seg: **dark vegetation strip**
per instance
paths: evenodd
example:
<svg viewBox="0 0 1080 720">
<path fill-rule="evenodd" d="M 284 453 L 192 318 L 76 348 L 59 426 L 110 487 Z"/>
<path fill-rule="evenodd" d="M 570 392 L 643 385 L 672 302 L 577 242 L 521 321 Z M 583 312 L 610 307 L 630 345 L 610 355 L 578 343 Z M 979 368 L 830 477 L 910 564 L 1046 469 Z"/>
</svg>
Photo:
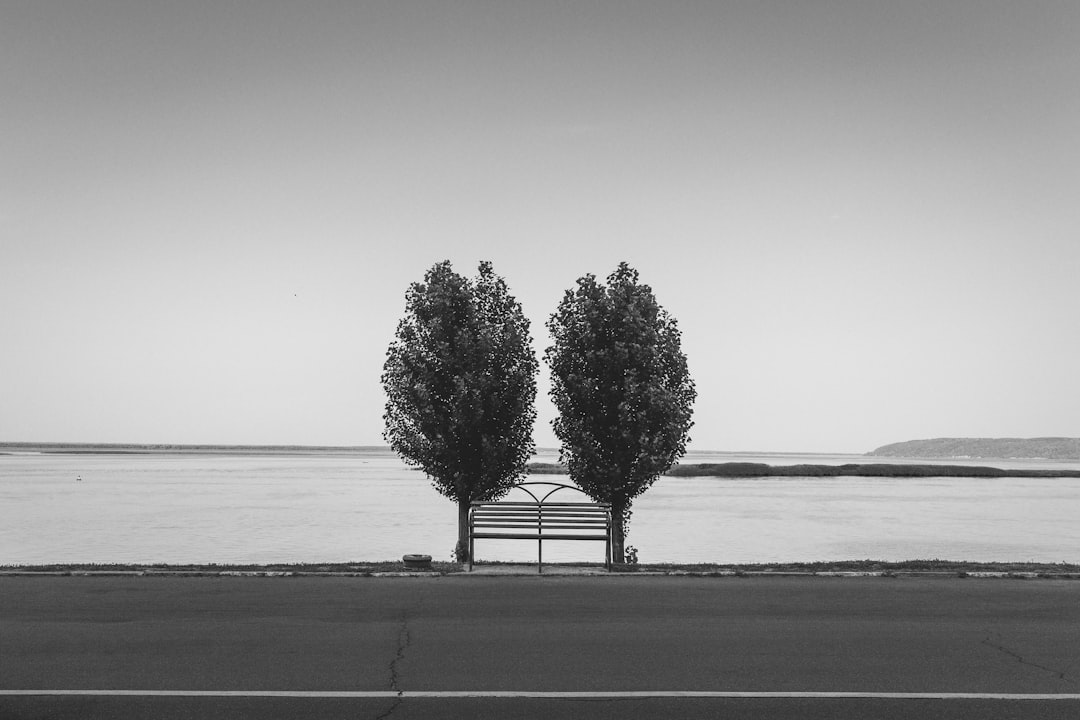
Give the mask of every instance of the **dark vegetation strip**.
<svg viewBox="0 0 1080 720">
<path fill-rule="evenodd" d="M 620 571 L 653 571 L 709 573 L 732 572 L 919 572 L 1019 572 L 1049 574 L 1080 574 L 1080 563 L 993 562 L 955 561 L 936 559 L 920 559 L 890 562 L 866 559 L 862 560 L 774 563 L 643 563 L 636 565 L 615 566 Z M 251 572 L 309 574 L 368 574 L 403 571 L 404 565 L 399 561 L 381 561 L 377 562 L 335 563 L 219 564 L 103 564 L 85 563 L 0 566 L 0 571 L 38 572 L 51 574 L 92 572 L 113 573 L 125 572 L 138 573 L 212 573 Z M 434 572 L 445 574 L 463 572 L 463 564 L 434 561 L 431 566 Z M 484 562 L 479 565 L 529 565 L 529 562 Z M 581 566 L 595 566 L 590 563 L 552 563 L 552 565 Z"/>
<path fill-rule="evenodd" d="M 739 478 L 768 477 L 887 477 L 904 478 L 949 477 L 991 478 L 1004 477 L 1047 478 L 1080 478 L 1080 470 L 1042 469 L 1002 469 L 993 467 L 932 464 L 901 464 L 877 463 L 832 465 L 800 464 L 785 466 L 776 466 L 763 463 L 730 462 L 725 463 L 687 464 L 674 466 L 665 474 L 678 477 L 716 477 Z M 567 474 L 567 466 L 553 463 L 531 463 L 528 467 L 530 475 Z"/>
<path fill-rule="evenodd" d="M 641 564 L 639 568 L 656 570 L 667 569 L 695 572 L 705 572 L 729 570 L 751 572 L 897 572 L 904 571 L 951 572 L 1030 572 L 1048 574 L 1071 574 L 1080 573 L 1080 563 L 995 562 L 955 561 L 936 559 L 916 559 L 894 562 L 859 560 L 777 563 L 723 564 Z"/>
<path fill-rule="evenodd" d="M 173 564 L 163 563 L 141 564 L 119 563 L 63 563 L 32 565 L 0 565 L 0 571 L 7 570 L 29 571 L 46 573 L 69 572 L 152 572 L 207 573 L 249 572 L 284 573 L 334 573 L 367 574 L 402 571 L 405 565 L 401 560 L 340 563 L 281 563 L 259 564 L 248 563 L 232 564 Z M 461 567 L 458 563 L 432 561 L 432 569 L 437 572 L 457 572 Z"/>
</svg>

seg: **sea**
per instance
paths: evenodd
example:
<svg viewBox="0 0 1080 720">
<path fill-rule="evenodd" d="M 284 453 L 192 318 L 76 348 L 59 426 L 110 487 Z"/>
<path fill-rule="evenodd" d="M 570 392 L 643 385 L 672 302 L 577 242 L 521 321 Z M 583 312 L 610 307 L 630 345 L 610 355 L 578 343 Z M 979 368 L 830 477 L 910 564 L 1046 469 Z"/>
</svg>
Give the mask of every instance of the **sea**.
<svg viewBox="0 0 1080 720">
<path fill-rule="evenodd" d="M 65 563 L 206 564 L 343 563 L 401 559 L 404 554 L 428 554 L 436 560 L 452 560 L 458 514 L 454 503 L 440 495 L 423 472 L 409 467 L 385 447 L 343 450 L 111 453 L 0 453 L 0 566 Z M 626 540 L 642 563 L 753 563 L 850 560 L 903 561 L 917 559 L 1055 563 L 1080 561 L 1080 478 L 959 478 L 771 477 L 747 479 L 663 476 L 635 502 Z M 761 462 L 777 465 L 899 461 L 851 455 L 719 453 L 691 452 L 681 462 Z M 536 562 L 534 541 L 477 541 L 476 556 L 481 560 Z M 544 562 L 603 562 L 602 543 L 545 542 Z M 1080 469 L 1080 462 L 975 460 L 950 462 L 1010 468 Z M 536 475 L 530 481 L 570 483 L 567 476 Z M 558 453 L 544 449 L 534 460 L 554 463 Z"/>
</svg>

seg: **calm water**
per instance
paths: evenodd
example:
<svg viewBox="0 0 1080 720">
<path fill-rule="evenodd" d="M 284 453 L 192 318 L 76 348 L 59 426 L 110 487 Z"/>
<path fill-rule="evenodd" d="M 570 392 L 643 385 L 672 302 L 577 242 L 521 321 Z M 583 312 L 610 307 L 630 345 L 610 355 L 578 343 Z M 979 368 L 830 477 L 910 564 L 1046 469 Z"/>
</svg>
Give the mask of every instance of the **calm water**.
<svg viewBox="0 0 1080 720">
<path fill-rule="evenodd" d="M 449 561 L 456 538 L 456 507 L 433 489 L 422 473 L 406 468 L 392 453 L 375 451 L 345 455 L 247 456 L 177 455 L 0 455 L 0 565 L 67 562 L 198 563 L 340 562 L 399 558 L 405 553 L 425 553 Z M 771 478 L 758 479 L 662 478 L 636 502 L 627 541 L 646 562 L 750 562 L 861 559 L 898 560 L 924 558 L 994 561 L 1080 562 L 1080 479 L 1003 479 Z M 685 462 L 761 461 L 774 464 L 855 462 L 866 459 L 850 456 L 738 456 L 698 453 Z M 534 543 L 478 542 L 476 555 L 481 559 L 535 560 Z M 545 543 L 545 560 L 603 560 L 601 543 Z M 1026 464 L 1030 466 L 1078 468 L 1080 463 Z M 985 464 L 1018 467 L 1022 464 L 996 461 Z M 566 477 L 542 476 L 532 479 L 566 481 Z"/>
</svg>

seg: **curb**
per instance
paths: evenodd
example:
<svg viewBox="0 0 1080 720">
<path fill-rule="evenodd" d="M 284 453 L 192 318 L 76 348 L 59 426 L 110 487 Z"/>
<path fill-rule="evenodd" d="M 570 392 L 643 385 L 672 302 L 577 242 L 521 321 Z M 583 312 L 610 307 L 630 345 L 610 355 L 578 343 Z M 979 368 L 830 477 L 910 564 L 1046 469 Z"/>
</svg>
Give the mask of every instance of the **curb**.
<svg viewBox="0 0 1080 720">
<path fill-rule="evenodd" d="M 1080 580 L 1080 573 L 1050 573 L 1011 571 L 934 571 L 912 570 L 858 571 L 746 571 L 728 570 L 706 571 L 681 571 L 600 572 L 575 574 L 522 572 L 480 573 L 432 571 L 272 571 L 129 570 L 52 570 L 46 571 L 24 570 L 0 570 L 0 577 L 267 577 L 271 578 L 292 577 L 346 577 L 391 578 L 414 577 L 606 577 L 622 578 L 633 577 L 700 577 L 723 578 L 916 578 L 961 579 Z"/>
<path fill-rule="evenodd" d="M 0 577 L 31 577 L 35 576 L 50 577 L 270 577 L 274 578 L 283 577 L 424 577 L 439 576 L 447 574 L 434 571 L 427 572 L 411 571 L 396 572 L 338 571 L 230 571 L 226 570 L 216 571 L 183 570 L 175 571 L 86 571 L 80 570 L 64 571 L 0 570 Z"/>
</svg>

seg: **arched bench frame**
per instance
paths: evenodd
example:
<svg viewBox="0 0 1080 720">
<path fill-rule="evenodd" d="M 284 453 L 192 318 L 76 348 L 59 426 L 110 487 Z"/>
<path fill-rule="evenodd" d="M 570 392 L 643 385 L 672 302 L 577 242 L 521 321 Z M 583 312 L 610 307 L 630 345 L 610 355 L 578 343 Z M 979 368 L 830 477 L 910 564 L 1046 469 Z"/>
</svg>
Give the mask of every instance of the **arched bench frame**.
<svg viewBox="0 0 1080 720">
<path fill-rule="evenodd" d="M 567 489 L 585 495 L 580 488 L 562 483 L 539 481 L 528 481 L 514 485 L 511 490 L 523 490 L 533 501 L 476 501 L 471 504 L 469 515 L 469 555 L 468 570 L 472 572 L 476 539 L 513 539 L 536 540 L 538 547 L 538 574 L 543 572 L 543 540 L 588 540 L 605 542 L 604 567 L 611 570 L 611 507 L 610 503 L 584 502 L 553 502 L 548 499 L 556 493 Z M 551 487 L 544 493 L 537 486 Z"/>
</svg>

